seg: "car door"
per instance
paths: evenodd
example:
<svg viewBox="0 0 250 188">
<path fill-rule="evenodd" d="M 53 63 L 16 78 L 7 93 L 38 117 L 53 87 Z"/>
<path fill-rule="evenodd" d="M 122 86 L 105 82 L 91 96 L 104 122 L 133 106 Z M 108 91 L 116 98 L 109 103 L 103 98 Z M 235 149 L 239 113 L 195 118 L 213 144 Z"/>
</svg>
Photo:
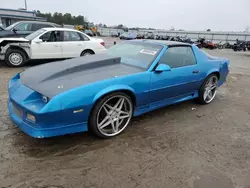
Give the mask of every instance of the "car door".
<svg viewBox="0 0 250 188">
<path fill-rule="evenodd" d="M 62 51 L 62 32 L 60 31 L 48 31 L 39 37 L 33 40 L 32 39 L 31 48 L 31 55 L 32 59 L 58 59 L 63 58 Z"/>
<path fill-rule="evenodd" d="M 62 47 L 63 57 L 66 58 L 80 57 L 80 54 L 82 53 L 84 46 L 84 42 L 83 44 L 82 39 L 79 33 L 74 31 L 63 31 L 63 36 Z"/>
<path fill-rule="evenodd" d="M 159 61 L 158 64 L 164 64 L 169 65 L 171 69 L 170 71 L 156 72 L 152 72 L 150 93 L 151 103 L 154 102 L 161 101 L 167 99 L 173 99 L 176 97 L 183 97 L 194 94 L 194 92 L 198 90 L 200 85 L 200 66 L 197 62 L 191 46 L 174 46 L 168 48 Z"/>
</svg>

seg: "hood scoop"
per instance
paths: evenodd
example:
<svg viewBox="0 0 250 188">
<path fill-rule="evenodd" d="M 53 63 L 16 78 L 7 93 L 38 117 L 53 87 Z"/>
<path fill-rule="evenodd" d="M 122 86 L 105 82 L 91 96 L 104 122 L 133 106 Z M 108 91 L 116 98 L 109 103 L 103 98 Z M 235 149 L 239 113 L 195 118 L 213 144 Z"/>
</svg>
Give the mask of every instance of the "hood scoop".
<svg viewBox="0 0 250 188">
<path fill-rule="evenodd" d="M 110 56 L 106 54 L 100 54 L 98 55 L 94 55 L 76 58 L 68 60 L 61 61 L 45 64 L 30 68 L 21 73 L 20 76 L 23 84 L 29 86 L 36 84 L 37 84 L 62 77 L 67 77 L 68 75 L 75 74 L 85 71 L 91 70 L 102 67 L 114 65 L 120 63 L 121 59 L 120 57 L 116 57 Z"/>
</svg>

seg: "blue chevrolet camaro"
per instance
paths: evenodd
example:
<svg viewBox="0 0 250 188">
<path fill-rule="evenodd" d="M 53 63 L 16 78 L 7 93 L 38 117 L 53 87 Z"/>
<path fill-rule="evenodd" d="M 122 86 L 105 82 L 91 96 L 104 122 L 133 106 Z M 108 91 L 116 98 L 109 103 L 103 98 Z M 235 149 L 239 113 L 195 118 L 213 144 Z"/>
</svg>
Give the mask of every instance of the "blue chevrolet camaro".
<svg viewBox="0 0 250 188">
<path fill-rule="evenodd" d="M 19 128 L 32 137 L 40 138 L 49 137 L 91 130 L 96 135 L 103 138 L 112 137 L 117 135 L 124 131 L 130 122 L 132 117 L 172 104 L 196 98 L 202 104 L 209 104 L 215 97 L 217 88 L 224 83 L 229 72 L 229 60 L 224 58 L 213 57 L 193 45 L 175 42 L 165 41 L 141 40 L 134 40 L 120 43 L 107 50 L 108 53 L 83 57 L 46 64 L 30 68 L 18 74 L 11 79 L 8 86 L 9 94 L 8 106 L 11 119 Z"/>
</svg>

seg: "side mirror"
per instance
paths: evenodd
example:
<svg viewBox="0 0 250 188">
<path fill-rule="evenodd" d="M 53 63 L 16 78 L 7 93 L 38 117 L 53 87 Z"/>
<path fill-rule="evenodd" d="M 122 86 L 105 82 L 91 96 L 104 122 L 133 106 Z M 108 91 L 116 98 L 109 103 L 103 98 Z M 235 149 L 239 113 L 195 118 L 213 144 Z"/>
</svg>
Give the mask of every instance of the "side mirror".
<svg viewBox="0 0 250 188">
<path fill-rule="evenodd" d="M 160 72 L 167 71 L 171 71 L 171 67 L 169 65 L 163 64 L 159 64 L 155 70 L 155 72 Z"/>
<path fill-rule="evenodd" d="M 16 32 L 19 31 L 15 28 L 13 28 L 12 30 L 16 35 Z"/>
<path fill-rule="evenodd" d="M 41 39 L 37 39 L 35 42 L 38 44 L 42 43 L 44 41 Z"/>
</svg>

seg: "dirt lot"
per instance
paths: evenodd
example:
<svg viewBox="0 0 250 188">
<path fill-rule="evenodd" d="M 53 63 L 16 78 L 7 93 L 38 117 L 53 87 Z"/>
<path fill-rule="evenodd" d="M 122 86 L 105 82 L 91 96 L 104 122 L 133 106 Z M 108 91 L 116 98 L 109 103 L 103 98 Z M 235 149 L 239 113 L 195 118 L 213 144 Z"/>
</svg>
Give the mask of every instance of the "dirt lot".
<svg viewBox="0 0 250 188">
<path fill-rule="evenodd" d="M 170 188 L 250 188 L 250 54 L 246 53 L 223 50 L 208 51 L 214 55 L 228 57 L 231 61 L 231 72 L 225 85 L 219 89 L 218 94 L 214 102 L 210 105 L 202 106 L 190 101 L 161 109 L 134 119 L 131 125 L 123 134 L 116 138 L 107 140 L 100 140 L 87 133 L 77 134 L 47 139 L 33 139 L 21 132 L 10 122 L 7 109 L 7 83 L 10 78 L 22 69 L 7 68 L 4 64 L 0 64 L 0 166 L 0 188 L 12 187 L 17 188 L 98 188 L 133 188 L 137 187 Z M 110 45 L 113 41 L 108 38 L 106 44 Z"/>
</svg>

